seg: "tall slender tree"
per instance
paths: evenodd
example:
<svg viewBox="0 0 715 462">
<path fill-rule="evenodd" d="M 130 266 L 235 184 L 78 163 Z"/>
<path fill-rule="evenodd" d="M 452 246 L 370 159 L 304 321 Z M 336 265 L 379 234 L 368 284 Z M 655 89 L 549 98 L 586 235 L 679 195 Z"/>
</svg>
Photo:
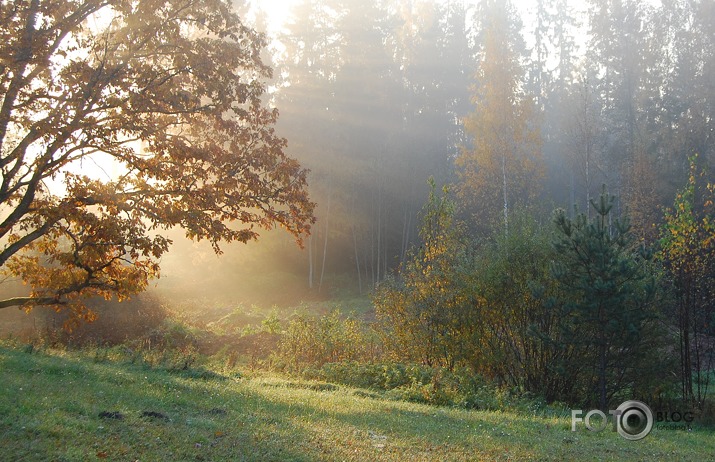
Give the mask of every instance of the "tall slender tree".
<svg viewBox="0 0 715 462">
<path fill-rule="evenodd" d="M 529 206 L 538 193 L 543 170 L 539 132 L 536 126 L 533 98 L 522 93 L 524 71 L 520 60 L 525 49 L 519 32 L 520 26 L 510 2 L 486 0 L 481 3 L 478 12 L 479 39 L 481 43 L 478 68 L 472 101 L 475 107 L 474 112 L 465 119 L 465 132 L 473 138 L 472 146 L 464 148 L 456 160 L 458 175 L 458 193 L 475 225 L 483 230 L 488 229 L 499 222 L 507 233 L 510 209 Z"/>
</svg>

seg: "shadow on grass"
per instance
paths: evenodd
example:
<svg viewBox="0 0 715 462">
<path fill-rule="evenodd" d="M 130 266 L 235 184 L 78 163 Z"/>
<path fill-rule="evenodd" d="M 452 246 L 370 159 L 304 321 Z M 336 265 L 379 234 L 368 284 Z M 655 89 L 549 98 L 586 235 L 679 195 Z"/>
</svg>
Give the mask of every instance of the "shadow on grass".
<svg viewBox="0 0 715 462">
<path fill-rule="evenodd" d="M 281 418 L 281 406 L 274 407 L 261 398 L 242 391 L 241 385 L 231 380 L 200 379 L 160 370 L 148 370 L 140 366 L 120 363 L 94 363 L 88 360 L 29 353 L 0 347 L 0 383 L 3 391 L 0 400 L 0 460 L 66 461 L 73 460 L 282 460 L 306 461 L 315 460 L 308 447 L 295 443 L 310 440 L 307 431 L 290 425 L 287 420 Z"/>
<path fill-rule="evenodd" d="M 594 433 L 585 432 L 571 433 L 565 420 L 524 417 L 506 413 L 466 411 L 378 399 L 339 387 L 279 381 L 240 380 L 179 374 L 132 364 L 24 352 L 0 346 L 0 460 L 193 460 L 298 461 L 329 460 L 579 460 L 585 458 L 603 460 L 705 460 L 715 452 L 713 433 L 695 432 L 689 434 L 659 433 L 639 442 L 629 442 L 610 432 Z"/>
</svg>

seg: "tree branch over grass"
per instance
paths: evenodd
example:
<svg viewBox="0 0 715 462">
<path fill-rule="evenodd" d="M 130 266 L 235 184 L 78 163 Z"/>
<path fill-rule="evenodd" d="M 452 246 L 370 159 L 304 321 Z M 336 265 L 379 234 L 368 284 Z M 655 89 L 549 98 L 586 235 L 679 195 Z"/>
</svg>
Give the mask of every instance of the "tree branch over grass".
<svg viewBox="0 0 715 462">
<path fill-rule="evenodd" d="M 149 279 L 159 275 L 159 260 L 172 242 L 159 233 L 174 227 L 183 227 L 189 239 L 208 239 L 218 254 L 222 243 L 257 239 L 260 228 L 284 227 L 301 244 L 313 221 L 313 206 L 306 192 L 306 171 L 283 153 L 287 141 L 277 136 L 273 127 L 279 113 L 264 103 L 265 83 L 272 71 L 258 57 L 266 43 L 263 35 L 244 25 L 225 1 L 219 0 L 75 0 L 22 0 L 0 3 L 0 98 L 0 264 L 4 272 L 19 277 L 31 287 L 29 295 L 0 301 L 0 308 L 15 306 L 52 305 L 57 309 L 76 307 L 77 313 L 86 313 L 80 300 L 93 296 L 123 299 L 146 288 Z"/>
</svg>

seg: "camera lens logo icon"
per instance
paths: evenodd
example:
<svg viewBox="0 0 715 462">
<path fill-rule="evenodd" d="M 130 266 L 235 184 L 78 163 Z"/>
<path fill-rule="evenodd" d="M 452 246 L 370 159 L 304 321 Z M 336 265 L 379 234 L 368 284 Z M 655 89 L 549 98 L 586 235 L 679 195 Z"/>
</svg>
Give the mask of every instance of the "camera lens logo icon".
<svg viewBox="0 0 715 462">
<path fill-rule="evenodd" d="M 653 425 L 653 414 L 649 407 L 645 404 L 639 401 L 634 400 L 630 400 L 622 403 L 616 410 L 620 411 L 618 419 L 617 430 L 620 435 L 626 439 L 636 441 L 644 438 L 651 432 Z"/>
</svg>

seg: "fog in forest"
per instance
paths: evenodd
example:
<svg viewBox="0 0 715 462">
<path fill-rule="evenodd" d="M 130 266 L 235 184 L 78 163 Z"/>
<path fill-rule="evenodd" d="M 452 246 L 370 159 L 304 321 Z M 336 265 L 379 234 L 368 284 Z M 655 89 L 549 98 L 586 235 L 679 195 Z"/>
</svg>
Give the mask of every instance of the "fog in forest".
<svg viewBox="0 0 715 462">
<path fill-rule="evenodd" d="M 420 211 L 428 195 L 427 179 L 433 176 L 439 185 L 448 183 L 473 234 L 486 238 L 502 225 L 505 201 L 510 214 L 526 213 L 545 223 L 555 207 L 585 211 L 604 185 L 618 198 L 618 214 L 629 213 L 639 236 L 652 243 L 662 208 L 669 205 L 687 177 L 689 157 L 697 153 L 700 165 L 710 165 L 714 153 L 712 120 L 715 113 L 715 91 L 711 83 L 715 62 L 715 7 L 712 2 L 577 1 L 555 0 L 514 2 L 414 1 L 295 1 L 288 9 L 285 2 L 258 2 L 248 15 L 258 29 L 269 30 L 273 55 L 266 53 L 276 71 L 271 99 L 280 112 L 278 132 L 288 140 L 287 152 L 311 170 L 310 188 L 318 220 L 303 252 L 294 251 L 279 232 L 245 252 L 260 256 L 265 245 L 276 273 L 289 274 L 311 291 L 329 292 L 339 286 L 364 294 L 404 261 L 411 247 L 419 244 Z M 506 157 L 506 174 L 489 163 Z M 502 185 L 504 177 L 509 184 L 506 202 Z M 272 11 L 273 4 L 284 6 L 279 16 Z M 235 264 L 228 257 L 220 265 Z"/>
<path fill-rule="evenodd" d="M 585 211 L 604 185 L 618 197 L 618 214 L 628 213 L 641 240 L 653 242 L 662 212 L 687 179 L 689 158 L 697 154 L 697 163 L 705 168 L 715 160 L 715 87 L 715 5 L 712 1 L 536 0 L 511 4 L 502 1 L 344 0 L 295 0 L 291 2 L 254 2 L 236 7 L 247 23 L 268 34 L 263 58 L 274 70 L 266 97 L 281 113 L 275 130 L 288 141 L 286 152 L 310 170 L 309 188 L 317 220 L 302 249 L 281 229 L 263 233 L 256 243 L 223 245 L 224 254 L 217 256 L 206 242 L 189 242 L 178 229 L 169 233 L 175 244 L 161 262 L 161 279 L 152 281 L 149 292 L 168 305 L 212 308 L 239 304 L 290 307 L 302 301 L 364 296 L 409 257 L 411 247 L 419 246 L 420 212 L 429 194 L 428 179 L 432 176 L 439 187 L 447 184 L 473 237 L 485 240 L 524 214 L 547 223 L 555 207 Z"/>
</svg>

